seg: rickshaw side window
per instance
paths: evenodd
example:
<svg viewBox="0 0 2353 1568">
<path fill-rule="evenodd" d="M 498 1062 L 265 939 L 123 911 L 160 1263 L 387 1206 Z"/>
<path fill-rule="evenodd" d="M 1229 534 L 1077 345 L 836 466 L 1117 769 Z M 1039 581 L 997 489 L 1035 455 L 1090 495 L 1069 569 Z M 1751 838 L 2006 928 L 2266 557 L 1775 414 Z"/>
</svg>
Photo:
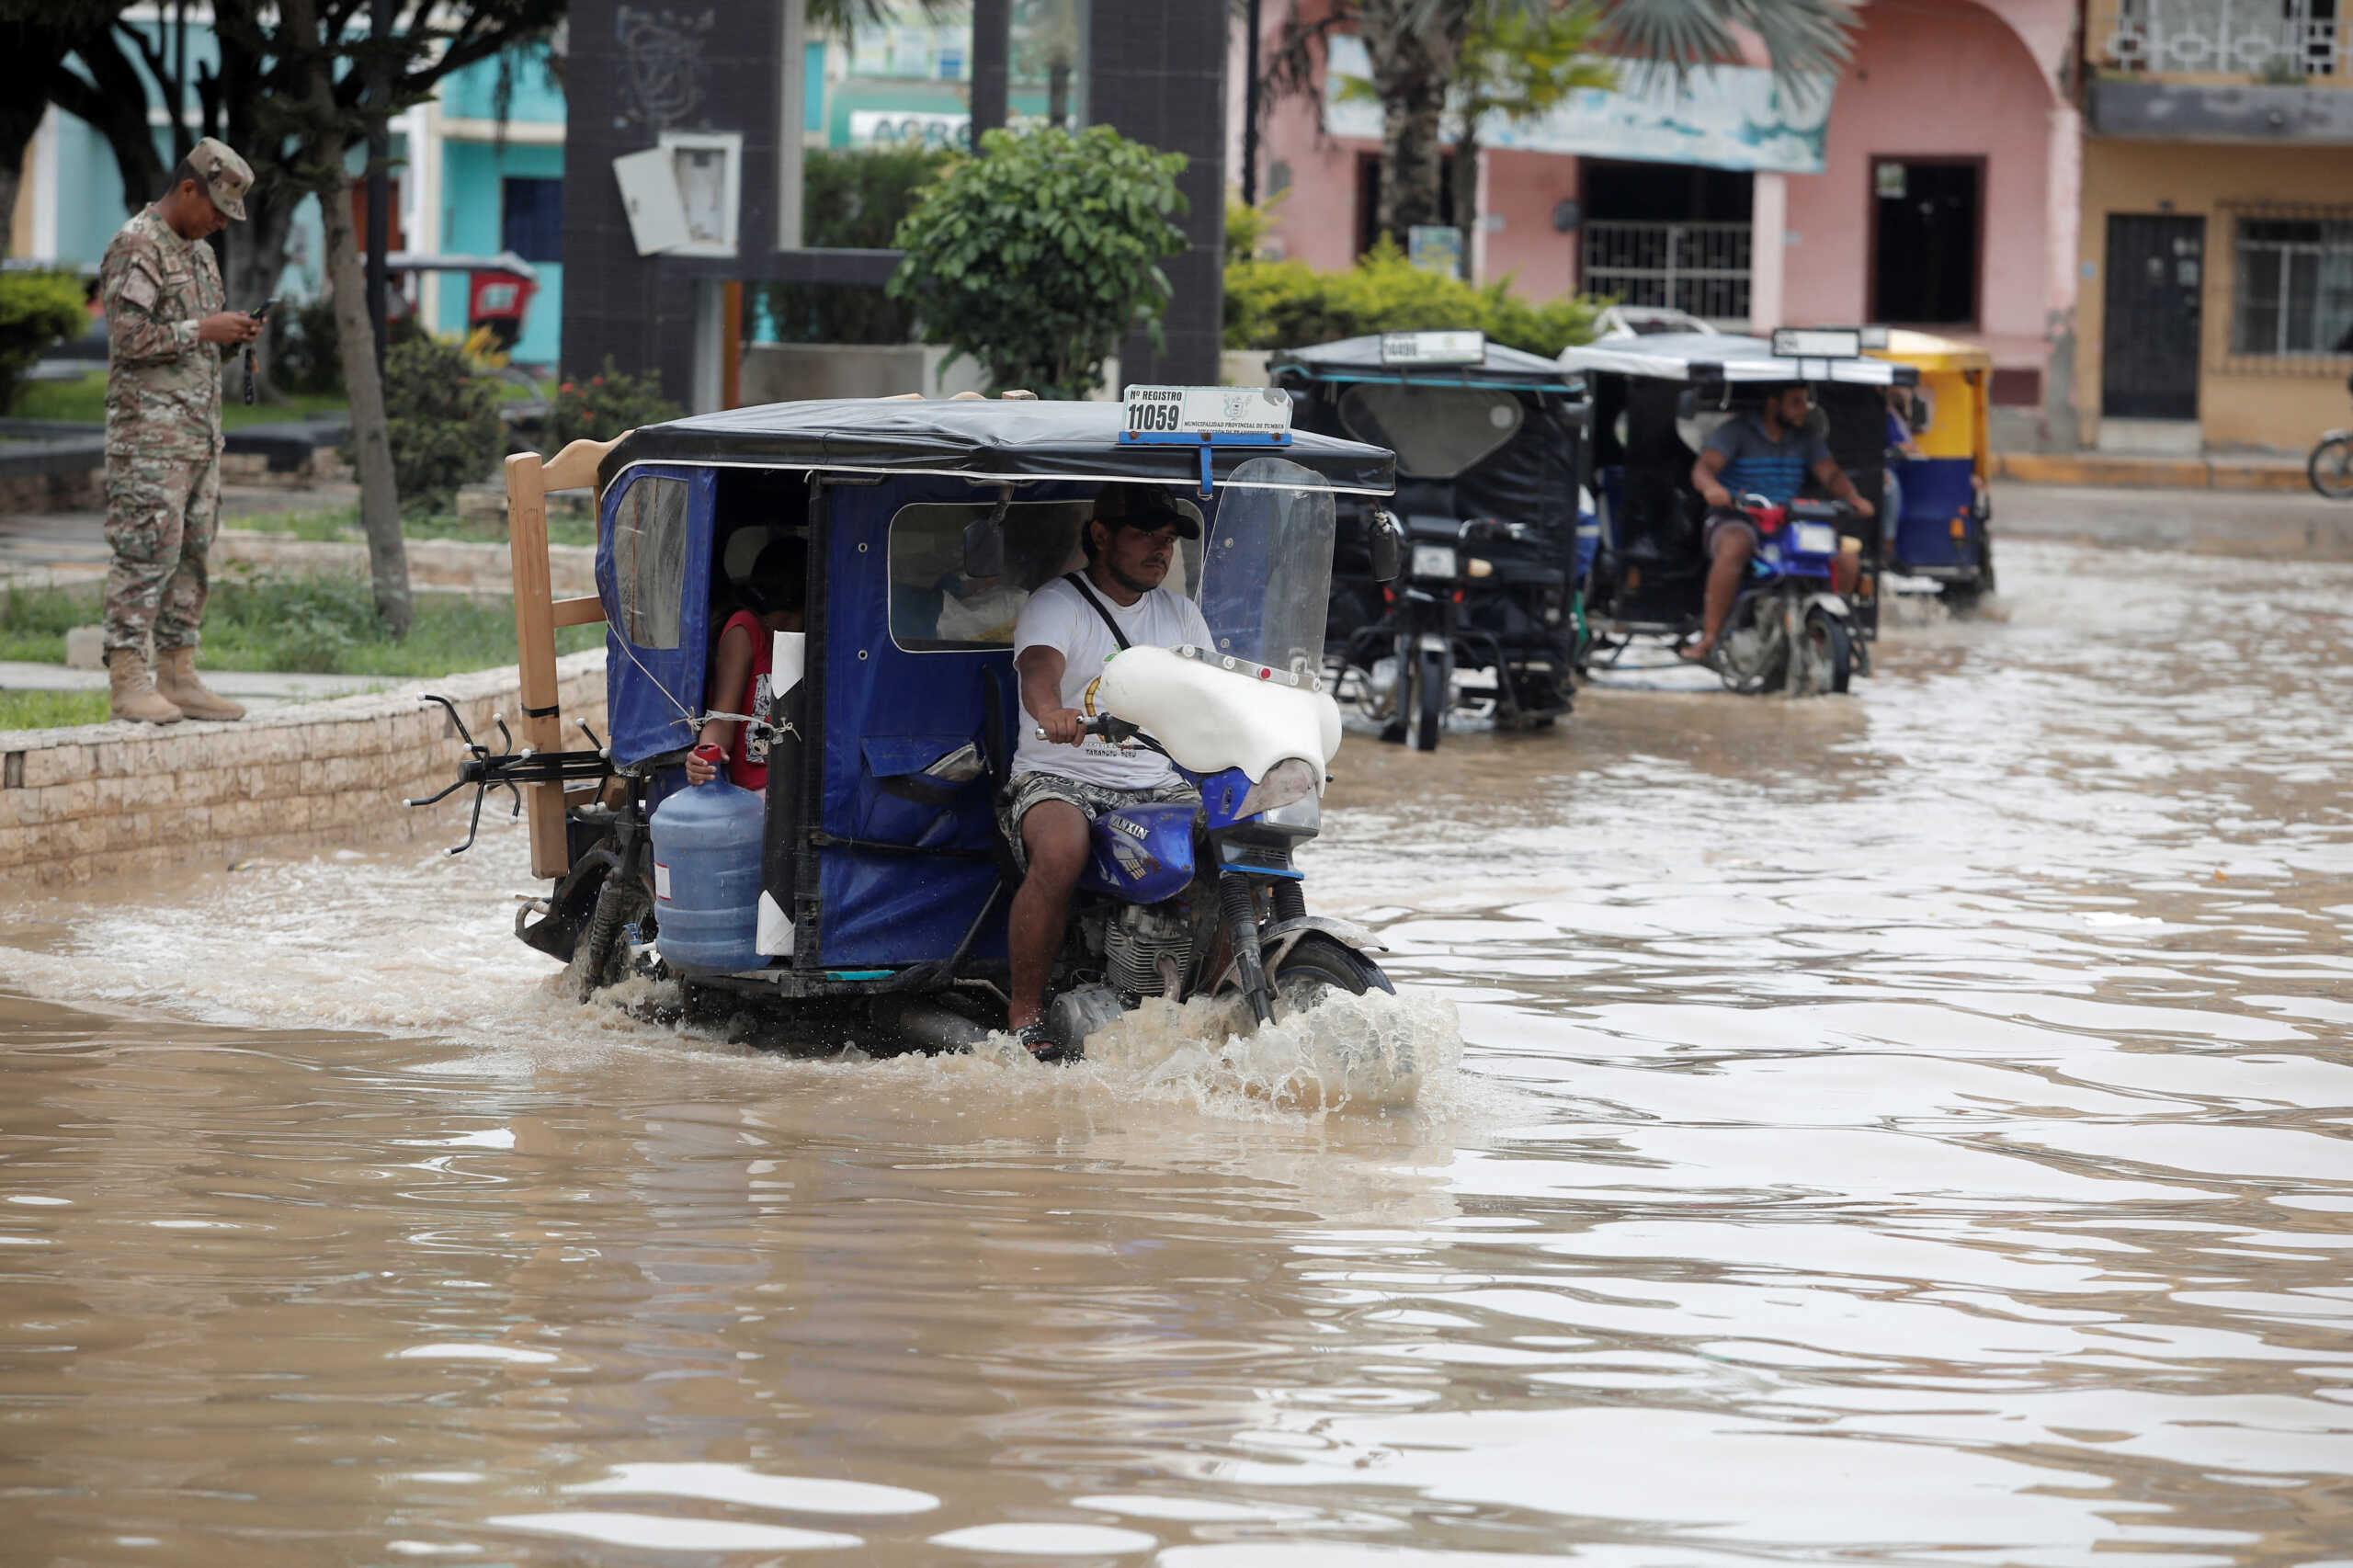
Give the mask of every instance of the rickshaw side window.
<svg viewBox="0 0 2353 1568">
<path fill-rule="evenodd" d="M 1474 388 L 1366 384 L 1350 387 L 1338 400 L 1341 423 L 1355 438 L 1394 450 L 1401 476 L 1437 480 L 1452 479 L 1508 444 L 1518 435 L 1525 417 L 1520 399 L 1511 392 Z"/>
<path fill-rule="evenodd" d="M 976 503 L 917 503 L 903 507 L 892 517 L 887 540 L 891 631 L 895 644 L 909 652 L 958 652 L 1011 648 L 1015 621 L 1031 592 L 1067 573 L 1085 567 L 1080 529 L 1092 513 L 1092 501 L 1014 502 L 1004 518 L 1003 572 L 978 577 L 967 574 L 967 529 L 994 512 L 994 499 Z M 1199 541 L 1183 540 L 1165 586 L 1186 594 L 1199 576 Z M 1176 505 L 1200 521 L 1199 506 L 1181 498 Z"/>
<path fill-rule="evenodd" d="M 623 637 L 631 644 L 649 649 L 675 649 L 680 642 L 689 488 L 686 480 L 644 476 L 634 481 L 618 500 L 612 520 L 614 572 Z"/>
<path fill-rule="evenodd" d="M 1004 518 L 1003 572 L 990 576 L 972 576 L 965 572 L 967 529 L 992 515 L 994 503 L 915 503 L 902 508 L 892 517 L 888 536 L 890 624 L 894 643 L 909 652 L 949 652 L 1010 648 L 1015 620 L 1030 592 L 1083 562 L 1078 532 L 1090 506 L 1082 502 L 1015 502 Z"/>
</svg>

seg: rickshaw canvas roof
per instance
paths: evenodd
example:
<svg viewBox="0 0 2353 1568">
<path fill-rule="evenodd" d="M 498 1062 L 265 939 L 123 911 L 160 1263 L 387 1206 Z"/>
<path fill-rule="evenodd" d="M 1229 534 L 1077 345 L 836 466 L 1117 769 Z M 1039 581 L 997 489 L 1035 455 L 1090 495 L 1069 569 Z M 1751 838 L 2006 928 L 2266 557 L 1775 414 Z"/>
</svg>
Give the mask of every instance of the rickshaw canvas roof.
<svg viewBox="0 0 2353 1568">
<path fill-rule="evenodd" d="M 1681 381 L 1718 379 L 1732 384 L 1799 381 L 1831 381 L 1862 385 L 1910 384 L 1916 380 L 1916 369 L 1910 364 L 1876 358 L 1797 360 L 1775 356 L 1768 340 L 1745 335 L 1706 334 L 1665 334 L 1651 336 L 1601 341 L 1563 349 L 1558 363 L 1566 369 Z"/>
<path fill-rule="evenodd" d="M 773 403 L 693 416 L 638 429 L 620 441 L 600 464 L 600 483 L 608 483 L 625 468 L 643 462 L 805 469 L 858 473 L 933 474 L 975 480 L 1154 481 L 1199 485 L 1201 458 L 1199 447 L 1120 442 L 1124 412 L 1117 402 L 840 399 Z M 1242 464 L 1273 452 L 1319 473 L 1336 491 L 1386 495 L 1394 489 L 1394 459 L 1388 449 L 1295 429 L 1287 448 L 1218 446 L 1211 450 L 1211 472 L 1222 483 Z"/>
<path fill-rule="evenodd" d="M 1882 350 L 1866 350 L 1875 357 L 1898 360 L 1915 365 L 1921 370 L 1989 370 L 1994 367 L 1991 356 L 1985 349 L 1959 340 L 1905 328 L 1890 328 L 1887 347 Z"/>
<path fill-rule="evenodd" d="M 1380 335 L 1369 335 L 1303 348 L 1278 350 L 1268 358 L 1269 371 L 1295 365 L 1313 376 L 1326 380 L 1370 380 L 1423 384 L 1537 385 L 1565 390 L 1568 378 L 1560 363 L 1488 340 L 1483 362 L 1477 365 L 1436 365 L 1422 367 L 1383 364 Z"/>
</svg>

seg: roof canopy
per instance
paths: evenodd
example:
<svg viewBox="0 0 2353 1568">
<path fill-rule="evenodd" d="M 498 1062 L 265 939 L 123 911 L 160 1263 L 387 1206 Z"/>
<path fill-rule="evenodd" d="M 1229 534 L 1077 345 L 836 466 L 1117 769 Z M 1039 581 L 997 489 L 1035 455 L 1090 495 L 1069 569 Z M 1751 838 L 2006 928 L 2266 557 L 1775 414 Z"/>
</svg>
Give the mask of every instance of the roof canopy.
<svg viewBox="0 0 2353 1568">
<path fill-rule="evenodd" d="M 1869 385 L 1912 384 L 1918 379 L 1915 366 L 1881 358 L 1795 359 L 1775 357 L 1768 340 L 1744 335 L 1711 334 L 1664 334 L 1655 335 L 1599 341 L 1564 349 L 1558 363 L 1567 369 L 1694 381 L 1717 381 L 1736 384 L 1805 381 Z"/>
<path fill-rule="evenodd" d="M 866 473 L 926 473 L 991 479 L 1138 480 L 1199 485 L 1200 448 L 1120 442 L 1124 413 L 1118 403 L 968 399 L 842 399 L 772 403 L 690 417 L 639 429 L 621 440 L 601 464 L 600 483 L 631 464 L 652 461 L 801 469 Z M 1211 472 L 1221 483 L 1247 460 L 1272 454 L 1321 473 L 1335 490 L 1384 495 L 1394 488 L 1394 459 L 1386 449 L 1295 430 L 1288 447 L 1220 446 L 1211 449 Z"/>
<path fill-rule="evenodd" d="M 1383 363 L 1381 335 L 1370 335 L 1304 348 L 1277 350 L 1268 359 L 1270 373 L 1295 368 L 1308 376 L 1321 380 L 1409 382 L 1418 385 L 1449 384 L 1536 386 L 1565 391 L 1567 376 L 1560 363 L 1488 340 L 1483 364 L 1413 366 Z"/>
</svg>

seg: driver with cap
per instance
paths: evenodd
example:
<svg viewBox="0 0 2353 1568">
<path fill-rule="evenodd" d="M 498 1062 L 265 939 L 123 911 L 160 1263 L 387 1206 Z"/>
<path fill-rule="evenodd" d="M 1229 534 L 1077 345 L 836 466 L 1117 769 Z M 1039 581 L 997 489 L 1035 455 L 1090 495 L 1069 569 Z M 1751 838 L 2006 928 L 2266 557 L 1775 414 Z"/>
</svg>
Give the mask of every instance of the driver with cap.
<svg viewBox="0 0 2353 1568">
<path fill-rule="evenodd" d="M 1047 1060 L 1060 1055 L 1040 1022 L 1047 978 L 1063 940 L 1071 896 L 1088 858 L 1090 821 L 1105 812 L 1140 803 L 1198 801 L 1198 794 L 1164 756 L 1146 748 L 1122 749 L 1101 737 L 1083 735 L 1086 692 L 1108 659 L 1125 646 L 1211 646 L 1211 632 L 1195 601 L 1164 585 L 1180 540 L 1199 538 L 1199 524 L 1167 488 L 1143 483 L 1105 485 L 1083 532 L 1086 568 L 1044 585 L 1028 599 L 1015 626 L 1014 647 L 1022 706 L 1035 724 L 1024 724 L 1000 813 L 1005 833 L 1026 873 L 1009 911 L 1010 1026 L 1031 1051 Z"/>
</svg>

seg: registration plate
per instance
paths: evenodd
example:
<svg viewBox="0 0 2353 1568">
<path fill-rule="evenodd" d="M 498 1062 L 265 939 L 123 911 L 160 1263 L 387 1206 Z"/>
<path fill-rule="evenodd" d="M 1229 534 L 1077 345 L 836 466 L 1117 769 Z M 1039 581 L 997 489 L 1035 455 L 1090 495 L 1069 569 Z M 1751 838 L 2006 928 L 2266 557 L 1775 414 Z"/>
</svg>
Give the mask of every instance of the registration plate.
<svg viewBox="0 0 2353 1568">
<path fill-rule="evenodd" d="M 1793 532 L 1793 545 L 1798 551 L 1812 554 L 1836 554 L 1837 548 L 1836 529 L 1831 525 L 1813 522 L 1802 522 L 1795 525 Z"/>
</svg>

